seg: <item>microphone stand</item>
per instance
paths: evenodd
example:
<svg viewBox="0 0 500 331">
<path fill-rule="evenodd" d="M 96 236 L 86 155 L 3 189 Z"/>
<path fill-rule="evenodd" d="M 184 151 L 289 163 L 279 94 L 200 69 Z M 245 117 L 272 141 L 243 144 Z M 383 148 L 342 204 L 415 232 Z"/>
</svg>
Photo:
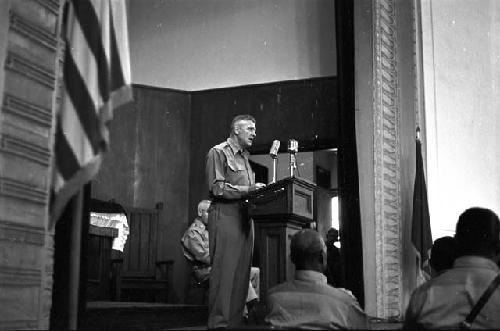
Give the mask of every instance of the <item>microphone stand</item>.
<svg viewBox="0 0 500 331">
<path fill-rule="evenodd" d="M 298 143 L 295 139 L 290 139 L 288 142 L 288 148 L 290 164 L 290 176 L 292 179 L 295 175 L 295 170 L 297 167 L 296 162 L 296 158 L 295 154 L 297 153 L 298 149 Z"/>
<path fill-rule="evenodd" d="M 277 165 L 277 155 L 271 155 L 271 156 L 273 160 L 272 176 L 272 180 L 271 183 L 275 183 L 276 181 Z"/>
<path fill-rule="evenodd" d="M 292 179 L 295 175 L 296 164 L 296 160 L 295 153 L 291 152 L 290 152 L 289 156 L 290 162 L 290 176 Z"/>
</svg>

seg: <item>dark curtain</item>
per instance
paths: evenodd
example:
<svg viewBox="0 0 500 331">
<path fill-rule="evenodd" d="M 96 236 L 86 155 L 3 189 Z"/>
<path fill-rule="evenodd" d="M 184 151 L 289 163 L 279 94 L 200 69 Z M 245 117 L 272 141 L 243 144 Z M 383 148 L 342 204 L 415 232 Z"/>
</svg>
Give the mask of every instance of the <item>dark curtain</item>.
<svg viewBox="0 0 500 331">
<path fill-rule="evenodd" d="M 355 118 L 354 71 L 354 0 L 335 0 L 336 35 L 338 56 L 337 61 L 339 94 L 338 103 L 339 115 L 338 128 L 340 137 L 338 179 L 339 183 L 340 225 L 341 229 L 340 236 L 342 247 L 341 251 L 345 275 L 346 287 L 353 292 L 362 307 L 364 307 L 363 260 L 361 222 L 360 215 L 358 169 L 356 145 Z"/>
</svg>

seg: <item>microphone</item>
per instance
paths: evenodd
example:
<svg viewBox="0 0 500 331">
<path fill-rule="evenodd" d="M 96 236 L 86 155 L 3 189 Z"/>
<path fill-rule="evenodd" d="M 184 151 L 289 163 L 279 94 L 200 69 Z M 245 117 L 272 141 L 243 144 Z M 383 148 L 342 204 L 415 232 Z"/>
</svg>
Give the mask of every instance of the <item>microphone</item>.
<svg viewBox="0 0 500 331">
<path fill-rule="evenodd" d="M 274 159 L 276 158 L 280 147 L 280 141 L 278 140 L 274 140 L 270 149 L 269 155 Z"/>
<path fill-rule="evenodd" d="M 288 144 L 287 149 L 289 153 L 293 153 L 294 154 L 298 152 L 298 141 L 294 139 L 290 139 L 289 141 L 288 139 Z"/>
</svg>

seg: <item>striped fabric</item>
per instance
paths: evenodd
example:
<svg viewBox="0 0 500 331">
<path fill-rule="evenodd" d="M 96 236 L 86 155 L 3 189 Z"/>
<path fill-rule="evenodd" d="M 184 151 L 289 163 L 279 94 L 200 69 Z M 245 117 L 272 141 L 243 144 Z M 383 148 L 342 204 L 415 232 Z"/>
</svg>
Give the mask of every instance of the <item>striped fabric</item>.
<svg viewBox="0 0 500 331">
<path fill-rule="evenodd" d="M 107 125 L 112 118 L 113 110 L 132 101 L 132 93 L 130 87 L 130 65 L 125 0 L 69 0 L 65 9 L 65 35 L 66 49 L 64 62 L 62 102 L 56 117 L 53 176 L 51 209 L 52 219 L 56 221 L 69 199 L 98 172 L 103 153 L 109 148 L 109 141 Z"/>
</svg>

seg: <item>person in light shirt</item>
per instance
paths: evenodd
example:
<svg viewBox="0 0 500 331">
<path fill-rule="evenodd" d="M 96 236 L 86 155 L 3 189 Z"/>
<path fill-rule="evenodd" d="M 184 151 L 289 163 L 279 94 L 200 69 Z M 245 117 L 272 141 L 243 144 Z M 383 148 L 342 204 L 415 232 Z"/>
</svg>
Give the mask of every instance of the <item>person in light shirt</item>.
<svg viewBox="0 0 500 331">
<path fill-rule="evenodd" d="M 265 318 L 266 322 L 277 328 L 308 329 L 368 329 L 368 318 L 353 295 L 345 289 L 332 287 L 327 284 L 327 278 L 323 274 L 326 267 L 326 245 L 318 232 L 310 229 L 305 229 L 298 232 L 292 237 L 290 246 L 291 252 L 291 259 L 296 269 L 294 280 L 276 286 L 269 290 L 267 301 L 268 314 Z"/>
<path fill-rule="evenodd" d="M 457 246 L 457 256 L 452 268 L 420 286 L 413 292 L 405 316 L 404 329 L 457 329 L 463 323 L 473 307 L 500 271 L 496 263 L 499 247 L 500 222 L 498 217 L 492 210 L 477 207 L 468 209 L 461 214 L 457 222 L 455 238 Z M 470 326 L 474 329 L 500 329 L 500 288 L 498 286 Z"/>
</svg>

